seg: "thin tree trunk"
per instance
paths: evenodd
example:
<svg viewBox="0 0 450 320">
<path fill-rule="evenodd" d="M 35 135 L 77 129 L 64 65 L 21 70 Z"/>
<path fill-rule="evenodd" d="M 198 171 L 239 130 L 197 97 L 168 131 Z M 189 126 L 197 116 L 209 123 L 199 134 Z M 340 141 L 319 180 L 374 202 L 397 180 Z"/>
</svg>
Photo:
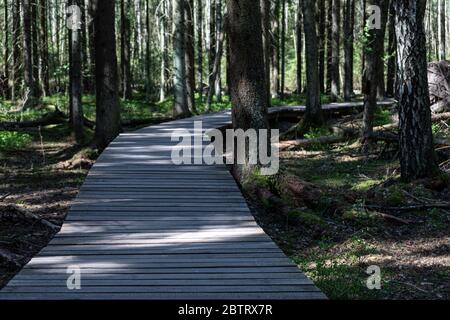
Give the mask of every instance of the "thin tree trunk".
<svg viewBox="0 0 450 320">
<path fill-rule="evenodd" d="M 281 60 L 281 72 L 280 93 L 280 98 L 284 100 L 285 92 L 285 79 L 286 73 L 285 75 L 286 63 L 286 0 L 281 0 L 282 1 L 281 16 L 281 54 L 280 52 Z"/>
<path fill-rule="evenodd" d="M 298 0 L 297 8 L 296 35 L 296 62 L 297 66 L 296 75 L 296 93 L 301 95 L 303 89 L 302 76 L 302 61 L 303 39 L 303 28 L 302 23 L 303 25 L 302 16 L 302 0 Z"/>
<path fill-rule="evenodd" d="M 3 54 L 4 54 L 3 64 L 4 70 L 3 69 L 4 83 L 4 88 L 2 88 L 4 97 L 7 98 L 9 97 L 9 80 L 10 76 L 9 71 L 9 18 L 8 14 L 9 10 L 8 1 L 4 0 L 4 42 L 3 46 L 4 50 Z"/>
<path fill-rule="evenodd" d="M 20 49 L 20 0 L 13 0 L 12 14 L 13 24 L 13 30 L 12 34 L 13 38 L 12 44 L 13 48 L 13 59 L 12 78 L 11 97 L 12 101 L 16 101 L 16 95 L 18 92 L 18 86 L 20 82 L 20 62 L 21 58 Z"/>
<path fill-rule="evenodd" d="M 211 84 L 216 83 L 218 77 L 220 77 L 219 71 L 221 60 L 223 53 L 223 46 L 225 38 L 225 34 L 224 29 L 228 28 L 227 27 L 225 23 L 224 26 L 221 26 L 217 25 L 218 30 L 220 29 L 221 31 L 219 35 L 217 36 L 218 40 L 217 47 L 217 51 L 215 56 L 215 60 L 212 73 L 211 72 L 210 82 Z M 213 91 L 209 90 L 207 98 L 207 110 L 208 112 L 212 111 L 211 108 L 212 101 L 213 95 Z"/>
<path fill-rule="evenodd" d="M 325 0 L 318 0 L 319 13 L 318 11 L 319 16 L 318 39 L 319 61 L 319 82 L 320 92 L 323 93 L 325 92 L 325 56 L 326 34 L 326 13 Z"/>
<path fill-rule="evenodd" d="M 397 46 L 396 42 L 395 31 L 395 18 L 394 5 L 395 5 L 394 1 L 390 1 L 390 6 L 388 22 L 389 43 L 388 52 L 387 75 L 387 80 L 386 95 L 390 97 L 394 97 L 395 88 L 396 66 L 396 46 Z"/>
<path fill-rule="evenodd" d="M 39 78 L 41 82 L 42 88 L 42 93 L 45 97 L 50 94 L 49 89 L 50 91 L 49 78 L 49 69 L 48 46 L 48 38 L 47 15 L 47 7 L 48 5 L 47 0 L 40 0 L 40 6 L 41 12 L 40 19 L 41 37 L 41 42 L 40 46 L 41 52 L 40 76 Z"/>
<path fill-rule="evenodd" d="M 167 61 L 167 48 L 166 25 L 166 19 L 167 12 L 166 7 L 163 3 L 162 8 L 163 8 L 162 17 L 160 20 L 160 44 L 161 58 L 160 81 L 160 102 L 164 101 L 166 98 L 166 85 L 167 79 L 166 75 Z"/>
<path fill-rule="evenodd" d="M 197 12 L 196 26 L 197 32 L 197 67 L 198 91 L 200 98 L 201 102 L 203 98 L 203 34 L 204 36 L 203 29 L 203 0 L 197 0 L 197 5 L 196 3 L 197 8 L 196 12 Z"/>
<path fill-rule="evenodd" d="M 332 0 L 332 41 L 331 74 L 331 101 L 335 102 L 338 100 L 340 92 L 340 69 L 339 65 L 340 59 L 340 22 L 341 18 L 340 11 L 340 0 Z"/>
<path fill-rule="evenodd" d="M 97 146 L 102 149 L 107 147 L 108 145 L 121 131 L 120 106 L 118 92 L 118 71 L 116 53 L 115 20 L 115 3 L 112 1 L 98 0 L 92 0 L 94 16 L 95 40 L 96 88 L 96 116 L 95 141 Z"/>
<path fill-rule="evenodd" d="M 438 18 L 439 16 L 438 28 L 439 46 L 440 60 L 445 60 L 447 56 L 447 50 L 446 45 L 447 47 L 446 38 L 446 1 L 449 1 L 447 0 L 438 0 L 439 11 Z"/>
<path fill-rule="evenodd" d="M 195 68 L 194 31 L 194 23 L 193 19 L 194 5 L 194 0 L 186 0 L 185 4 L 186 32 L 185 36 L 186 40 L 186 50 L 185 54 L 187 79 L 186 83 L 187 93 L 187 103 L 189 110 L 193 113 L 197 113 L 195 101 Z"/>
<path fill-rule="evenodd" d="M 272 77 L 271 92 L 272 97 L 275 98 L 279 97 L 280 89 L 280 68 L 279 70 L 280 64 L 280 30 L 279 26 L 280 4 L 280 0 L 274 0 L 275 2 L 273 23 L 272 31 L 273 29 L 272 48 L 272 69 L 273 73 Z"/>
<path fill-rule="evenodd" d="M 121 0 L 120 6 L 121 22 L 121 71 L 122 95 L 123 99 L 132 99 L 131 74 L 131 60 L 130 29 L 130 21 L 129 17 L 130 13 L 130 0 Z"/>
<path fill-rule="evenodd" d="M 174 53 L 173 51 L 174 81 L 174 107 L 173 109 L 174 117 L 186 117 L 190 115 L 187 103 L 186 73 L 185 52 L 185 27 L 184 10 L 185 0 L 173 0 L 173 24 L 174 30 L 173 41 Z"/>
<path fill-rule="evenodd" d="M 265 82 L 266 86 L 266 92 L 270 92 L 270 46 L 271 42 L 270 35 L 270 14 L 271 4 L 270 0 L 260 0 L 262 20 L 263 43 L 264 65 Z M 270 95 L 267 95 L 267 103 L 269 107 L 271 103 L 270 99 Z"/>
<path fill-rule="evenodd" d="M 345 49 L 344 47 L 345 55 L 345 63 L 344 70 L 345 68 L 344 93 L 344 101 L 350 101 L 353 94 L 353 85 L 354 49 L 354 27 L 355 5 L 354 0 L 345 0 L 344 17 L 344 25 Z"/>
<path fill-rule="evenodd" d="M 332 13 L 332 0 L 327 0 L 327 17 L 326 32 L 327 36 L 326 41 L 327 46 L 326 55 L 326 91 L 327 93 L 331 93 L 331 86 L 333 69 L 332 60 L 332 51 L 333 53 L 332 46 L 333 39 L 332 32 L 333 34 L 332 28 L 333 24 L 332 23 L 333 14 Z"/>
<path fill-rule="evenodd" d="M 395 8 L 396 17 L 395 21 L 397 44 L 397 61 L 398 65 L 397 76 L 397 95 L 399 102 L 400 161 L 402 178 L 407 181 L 419 178 L 425 178 L 437 173 L 437 167 L 434 154 L 429 93 L 427 77 L 426 44 L 426 38 L 423 25 L 426 6 L 426 0 L 411 0 L 407 1 L 395 1 Z"/>
<path fill-rule="evenodd" d="M 151 98 L 152 88 L 152 82 L 151 73 L 152 67 L 151 44 L 151 32 L 150 17 L 151 13 L 150 6 L 150 0 L 146 0 L 146 13 L 145 18 L 146 18 L 145 22 L 147 35 L 146 43 L 146 47 L 145 64 L 146 64 L 145 69 L 146 81 L 145 79 L 146 97 L 146 101 L 149 102 Z"/>
<path fill-rule="evenodd" d="M 28 95 L 27 104 L 23 107 L 25 108 L 33 107 L 36 102 L 35 80 L 33 76 L 33 70 L 32 47 L 32 37 L 31 14 L 31 0 L 22 0 L 23 28 L 23 35 L 24 73 L 25 84 L 28 91 Z"/>
<path fill-rule="evenodd" d="M 223 32 L 222 27 L 223 29 L 222 5 L 222 0 L 216 0 L 216 7 L 215 11 L 216 15 L 215 27 L 216 31 L 216 49 L 214 62 L 214 66 L 216 74 L 214 84 L 214 91 L 218 102 L 222 102 L 222 94 L 221 71 L 221 63 L 223 48 L 224 37 L 222 36 Z M 216 62 L 218 59 L 218 65 Z M 217 54 L 219 56 L 217 59 Z M 218 47 L 221 46 L 221 48 Z"/>
<path fill-rule="evenodd" d="M 38 27 L 39 21 L 38 16 L 39 11 L 38 0 L 31 0 L 31 12 L 32 18 L 31 16 L 32 39 L 32 71 L 34 80 L 35 92 L 34 90 L 36 96 L 39 97 L 42 95 L 41 88 L 39 81 L 40 54 L 39 49 L 39 32 Z"/>
<path fill-rule="evenodd" d="M 72 116 L 71 120 L 75 138 L 77 144 L 82 144 L 84 139 L 83 124 L 84 121 L 82 103 L 82 60 L 81 49 L 82 45 L 81 40 L 81 31 L 82 25 L 77 26 L 73 26 L 71 30 L 71 41 L 70 45 L 71 55 L 70 73 L 71 81 L 71 96 L 72 110 L 71 114 Z M 80 6 L 80 0 L 71 0 L 72 5 Z"/>
</svg>

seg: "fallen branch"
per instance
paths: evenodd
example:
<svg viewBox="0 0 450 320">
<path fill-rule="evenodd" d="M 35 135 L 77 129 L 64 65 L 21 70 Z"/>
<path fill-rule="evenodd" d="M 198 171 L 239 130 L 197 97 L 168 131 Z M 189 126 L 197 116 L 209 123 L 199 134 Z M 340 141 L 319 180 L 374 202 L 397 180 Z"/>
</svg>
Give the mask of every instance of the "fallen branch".
<svg viewBox="0 0 450 320">
<path fill-rule="evenodd" d="M 10 130 L 24 128 L 29 128 L 43 126 L 53 125 L 58 124 L 65 123 L 67 120 L 64 114 L 60 110 L 56 109 L 54 112 L 46 114 L 42 118 L 35 120 L 26 121 L 12 122 L 4 122 L 0 123 L 0 130 Z"/>
<path fill-rule="evenodd" d="M 11 193 L 6 193 L 6 194 L 0 197 L 0 202 L 4 201 L 5 199 L 11 195 Z"/>
<path fill-rule="evenodd" d="M 0 205 L 0 209 L 5 212 L 12 213 L 20 214 L 21 215 L 27 219 L 33 220 L 40 223 L 49 228 L 54 232 L 57 232 L 60 228 L 60 226 L 54 224 L 49 221 L 42 218 L 30 212 L 28 212 L 14 205 L 9 204 L 7 205 Z"/>
<path fill-rule="evenodd" d="M 366 205 L 366 208 L 371 210 L 388 211 L 416 211 L 434 209 L 450 209 L 450 203 L 438 203 L 434 204 L 427 204 L 415 205 L 399 207 L 388 207 L 373 205 Z"/>
<path fill-rule="evenodd" d="M 382 218 L 386 220 L 388 220 L 402 224 L 403 224 L 407 225 L 411 223 L 411 221 L 400 218 L 392 215 L 378 212 L 374 213 L 373 214 Z"/>
</svg>

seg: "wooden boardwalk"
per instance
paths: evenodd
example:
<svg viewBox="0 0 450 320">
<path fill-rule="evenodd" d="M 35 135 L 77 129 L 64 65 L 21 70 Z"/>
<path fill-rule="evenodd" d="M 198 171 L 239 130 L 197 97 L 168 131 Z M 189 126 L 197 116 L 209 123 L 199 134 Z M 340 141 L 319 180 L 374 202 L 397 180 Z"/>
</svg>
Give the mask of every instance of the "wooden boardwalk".
<svg viewBox="0 0 450 320">
<path fill-rule="evenodd" d="M 0 293 L 0 299 L 265 299 L 321 299 L 325 297 L 283 253 L 256 223 L 236 183 L 225 166 L 190 165 L 176 166 L 171 161 L 172 146 L 178 144 L 170 140 L 172 131 L 184 129 L 193 130 L 194 121 L 203 121 L 203 129 L 222 127 L 230 122 L 230 112 L 225 112 L 175 121 L 120 135 L 104 152 L 90 172 L 59 233 Z M 68 267 L 81 267 L 81 290 L 67 289 Z"/>
</svg>

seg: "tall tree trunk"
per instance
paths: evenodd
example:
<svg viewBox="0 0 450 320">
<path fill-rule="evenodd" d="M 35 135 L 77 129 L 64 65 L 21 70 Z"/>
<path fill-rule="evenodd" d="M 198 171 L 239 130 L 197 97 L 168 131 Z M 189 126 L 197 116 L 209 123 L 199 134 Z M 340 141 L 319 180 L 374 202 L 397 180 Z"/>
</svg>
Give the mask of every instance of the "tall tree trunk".
<svg viewBox="0 0 450 320">
<path fill-rule="evenodd" d="M 429 93 L 427 78 L 426 43 L 426 38 L 423 25 L 426 6 L 426 0 L 410 0 L 408 1 L 395 1 L 395 8 L 396 17 L 395 21 L 397 44 L 397 61 L 398 65 L 397 76 L 397 96 L 399 103 L 400 158 L 402 178 L 407 181 L 413 179 L 430 177 L 438 171 L 434 154 Z"/>
<path fill-rule="evenodd" d="M 31 13 L 31 0 L 22 0 L 23 28 L 23 35 L 24 73 L 25 84 L 28 91 L 28 95 L 27 104 L 23 106 L 27 108 L 34 106 L 36 102 L 36 93 L 35 80 L 33 74 L 32 43 L 33 41 L 32 36 Z"/>
<path fill-rule="evenodd" d="M 3 52 L 4 56 L 3 63 L 4 71 L 3 69 L 4 83 L 3 94 L 5 98 L 9 98 L 9 77 L 10 79 L 9 70 L 9 18 L 8 14 L 9 10 L 8 1 L 4 0 L 4 36 L 3 40 L 4 42 L 3 47 L 4 51 Z"/>
<path fill-rule="evenodd" d="M 367 153 L 370 142 L 370 136 L 373 131 L 374 114 L 377 107 L 377 91 L 381 80 L 377 71 L 381 66 L 382 62 L 384 34 L 382 29 L 373 29 L 366 31 L 368 32 L 366 44 L 364 48 L 365 52 L 365 66 L 363 74 L 363 85 L 362 92 L 364 95 L 364 111 L 362 133 L 362 138 L 364 145 L 363 152 Z M 390 0 L 369 0 L 369 4 L 374 6 L 383 7 L 385 2 Z M 380 14 L 384 15 L 387 13 L 382 10 Z M 382 20 L 387 18 L 381 17 Z"/>
<path fill-rule="evenodd" d="M 319 61 L 319 82 L 320 92 L 323 93 L 325 92 L 325 56 L 326 34 L 326 13 L 325 0 L 318 0 L 319 13 L 318 11 L 319 16 L 318 39 Z"/>
<path fill-rule="evenodd" d="M 13 30 L 12 34 L 13 58 L 12 75 L 11 98 L 14 102 L 16 99 L 16 95 L 18 92 L 18 88 L 20 81 L 20 63 L 21 59 L 20 48 L 20 4 L 21 0 L 13 0 L 12 8 Z"/>
<path fill-rule="evenodd" d="M 224 40 L 223 33 L 222 1 L 223 0 L 216 0 L 216 7 L 215 11 L 216 15 L 215 21 L 216 35 L 216 50 L 214 64 L 215 72 L 218 74 L 215 76 L 214 87 L 214 91 L 218 101 L 222 103 L 222 94 L 221 71 L 221 62 L 223 50 L 223 44 Z M 215 62 L 218 61 L 218 64 Z M 219 57 L 216 56 L 219 55 Z"/>
<path fill-rule="evenodd" d="M 438 26 L 439 48 L 440 61 L 441 60 L 445 60 L 447 56 L 447 52 L 446 48 L 447 44 L 446 39 L 446 1 L 449 1 L 447 0 L 438 0 L 439 11 L 438 18 L 439 16 Z"/>
<path fill-rule="evenodd" d="M 212 86 L 210 81 L 214 66 L 215 57 L 216 49 L 216 24 L 215 26 L 216 19 L 216 0 L 209 0 L 209 15 L 208 20 L 209 24 L 208 43 L 209 43 L 208 54 L 208 72 L 209 86 L 208 90 L 214 90 L 214 87 Z"/>
<path fill-rule="evenodd" d="M 95 44 L 96 86 L 96 116 L 95 141 L 97 146 L 102 149 L 107 147 L 108 145 L 121 131 L 120 106 L 118 92 L 118 71 L 116 53 L 115 20 L 115 4 L 113 1 L 99 0 L 92 0 L 94 14 Z"/>
<path fill-rule="evenodd" d="M 340 92 L 340 29 L 340 22 L 341 18 L 340 9 L 340 0 L 332 0 L 332 45 L 331 70 L 331 101 L 335 103 L 338 99 Z"/>
<path fill-rule="evenodd" d="M 168 62 L 167 64 L 168 57 L 167 59 L 167 45 L 166 24 L 167 19 L 166 17 L 167 13 L 167 9 L 163 2 L 162 7 L 162 16 L 160 20 L 160 44 L 161 58 L 160 81 L 160 102 L 164 101 L 166 98 L 166 85 L 167 79 L 166 75 Z"/>
<path fill-rule="evenodd" d="M 89 80 L 90 83 L 89 88 L 91 92 L 95 92 L 95 83 L 94 79 L 95 75 L 95 40 L 94 38 L 95 34 L 95 30 L 94 23 L 92 17 L 94 16 L 93 5 L 93 1 L 89 0 L 87 0 L 88 2 L 88 11 L 90 18 L 88 22 L 88 28 L 89 50 L 89 69 L 90 73 Z"/>
<path fill-rule="evenodd" d="M 344 86 L 344 97 L 345 101 L 349 101 L 353 95 L 353 87 L 354 47 L 354 24 L 355 8 L 355 4 L 354 0 L 345 0 L 344 17 L 344 37 L 345 41 L 344 45 L 345 57 L 345 63 L 344 67 L 345 71 Z"/>
<path fill-rule="evenodd" d="M 197 113 L 195 101 L 195 68 L 194 31 L 194 23 L 193 19 L 194 5 L 194 0 L 186 0 L 185 5 L 186 31 L 185 35 L 186 41 L 186 50 L 185 54 L 187 79 L 186 83 L 187 93 L 187 103 L 189 110 L 193 113 Z"/>
<path fill-rule="evenodd" d="M 302 61 L 303 39 L 303 28 L 302 23 L 303 25 L 302 16 L 302 0 L 298 0 L 297 8 L 296 35 L 296 62 L 297 66 L 296 71 L 296 93 L 301 95 L 303 89 L 302 76 Z"/>
<path fill-rule="evenodd" d="M 41 42 L 40 47 L 41 53 L 40 76 L 39 78 L 41 82 L 42 88 L 42 93 L 45 97 L 50 94 L 49 75 L 48 39 L 47 14 L 47 9 L 48 5 L 47 0 L 40 0 L 40 10 L 41 8 L 40 16 L 40 20 Z"/>
<path fill-rule="evenodd" d="M 389 36 L 388 34 L 389 39 L 387 71 L 387 76 L 386 95 L 390 97 L 394 97 L 395 88 L 396 66 L 396 49 L 397 43 L 396 45 L 395 28 L 395 16 L 394 7 L 395 3 L 391 0 L 390 5 L 388 23 L 388 30 Z"/>
<path fill-rule="evenodd" d="M 260 0 L 262 20 L 263 43 L 264 65 L 265 82 L 266 86 L 266 92 L 270 93 L 270 53 L 271 41 L 270 30 L 271 4 L 270 0 Z M 271 101 L 269 93 L 267 96 L 267 103 L 270 107 Z"/>
<path fill-rule="evenodd" d="M 174 50 L 173 54 L 174 76 L 174 110 L 173 108 L 174 117 L 186 117 L 190 115 L 187 103 L 186 73 L 185 52 L 185 25 L 184 12 L 185 0 L 173 0 L 173 24 L 174 29 L 173 42 Z"/>
<path fill-rule="evenodd" d="M 264 73 L 264 62 L 262 42 L 261 11 L 259 1 L 249 0 L 234 0 L 228 1 L 229 27 L 228 25 L 229 34 L 231 62 L 231 96 L 233 127 L 236 129 L 241 129 L 245 130 L 252 129 L 265 129 L 268 127 L 267 120 L 267 96 Z M 249 162 L 250 154 L 255 155 L 258 160 L 258 148 L 252 151 L 248 145 L 245 149 L 245 164 L 243 165 L 236 164 L 234 168 L 235 173 L 238 179 L 243 179 L 256 165 Z"/>
<path fill-rule="evenodd" d="M 120 6 L 121 22 L 120 27 L 121 25 L 121 80 L 122 86 L 121 90 L 123 99 L 131 99 L 132 95 L 131 76 L 131 54 L 130 21 L 130 0 L 121 0 Z"/>
<path fill-rule="evenodd" d="M 326 32 L 327 35 L 326 40 L 327 47 L 326 54 L 326 92 L 331 94 L 331 86 L 333 69 L 332 58 L 333 49 L 332 51 L 333 34 L 332 21 L 333 20 L 332 7 L 333 7 L 332 0 L 327 0 L 327 9 L 326 7 L 327 12 L 326 17 L 327 15 Z"/>
<path fill-rule="evenodd" d="M 281 60 L 281 74 L 280 91 L 280 95 L 281 99 L 284 99 L 285 91 L 285 79 L 286 73 L 285 75 L 286 63 L 286 0 L 281 0 L 282 2 L 281 13 L 281 54 L 280 52 Z"/>
<path fill-rule="evenodd" d="M 152 90 L 152 80 L 151 75 L 152 67 L 151 44 L 151 30 L 150 17 L 151 13 L 150 4 L 150 0 L 146 0 L 145 4 L 146 12 L 145 18 L 146 32 L 146 36 L 145 70 L 145 74 L 146 78 L 145 82 L 146 96 L 146 102 L 150 102 Z"/>
<path fill-rule="evenodd" d="M 305 38 L 306 76 L 306 111 L 302 126 L 302 130 L 306 130 L 310 127 L 322 126 L 323 122 L 323 118 L 320 98 L 320 94 L 318 52 L 318 43 L 316 27 L 316 8 L 313 0 L 303 0 L 303 14 Z"/>
<path fill-rule="evenodd" d="M 382 100 L 386 97 L 385 71 L 385 65 L 383 60 L 385 52 L 385 44 L 384 40 L 385 36 L 388 17 L 389 11 L 389 0 L 385 0 L 381 2 L 380 10 L 381 8 L 381 37 L 384 39 L 380 43 L 379 67 L 377 68 L 378 74 L 378 82 L 377 95 L 377 99 Z"/>
<path fill-rule="evenodd" d="M 224 29 L 226 29 L 227 25 L 225 24 L 222 26 L 217 25 L 218 30 L 221 30 L 220 34 L 217 35 L 218 42 L 217 45 L 217 51 L 215 55 L 215 59 L 214 63 L 213 70 L 210 77 L 210 85 L 211 85 L 217 82 L 217 78 L 220 77 L 220 72 L 219 74 L 221 60 L 223 53 L 223 46 L 225 39 L 225 34 Z M 213 91 L 209 89 L 207 100 L 207 110 L 212 112 L 211 107 L 213 95 Z"/>
<path fill-rule="evenodd" d="M 40 58 L 39 45 L 39 32 L 38 27 L 39 21 L 38 16 L 39 18 L 39 8 L 37 0 L 31 0 L 31 12 L 32 18 L 31 16 L 32 39 L 32 71 L 34 80 L 35 92 L 36 97 L 40 97 L 42 93 L 41 88 L 39 81 L 39 71 L 40 63 L 39 56 Z"/>
<path fill-rule="evenodd" d="M 70 67 L 71 87 L 70 94 L 71 92 L 71 100 L 72 110 L 71 114 L 72 116 L 71 120 L 75 138 L 77 144 L 82 144 L 84 139 L 83 124 L 82 92 L 82 60 L 81 49 L 82 45 L 81 40 L 81 30 L 82 26 L 81 24 L 77 26 L 72 26 L 71 31 L 70 47 L 71 53 L 70 55 L 71 59 Z M 70 0 L 71 4 L 80 7 L 81 3 L 81 0 Z M 74 12 L 68 12 L 72 14 Z"/>
<path fill-rule="evenodd" d="M 202 101 L 203 95 L 203 34 L 204 36 L 203 27 L 203 0 L 197 0 L 197 5 L 196 3 L 197 11 L 196 27 L 197 31 L 197 66 L 198 92 L 200 97 L 200 101 Z"/>
<path fill-rule="evenodd" d="M 272 31 L 273 29 L 272 48 L 272 69 L 273 73 L 272 77 L 271 92 L 272 97 L 275 98 L 279 96 L 280 90 L 280 30 L 279 24 L 280 8 L 280 0 L 274 0 L 275 2 L 273 22 Z"/>
</svg>

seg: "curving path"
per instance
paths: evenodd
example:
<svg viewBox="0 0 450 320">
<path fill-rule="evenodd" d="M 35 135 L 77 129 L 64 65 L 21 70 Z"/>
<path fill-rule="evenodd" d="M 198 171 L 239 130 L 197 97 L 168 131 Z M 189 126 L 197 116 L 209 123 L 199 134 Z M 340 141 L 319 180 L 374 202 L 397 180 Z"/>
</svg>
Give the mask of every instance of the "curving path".
<svg viewBox="0 0 450 320">
<path fill-rule="evenodd" d="M 177 143 L 170 140 L 172 131 L 193 128 L 194 120 L 203 122 L 203 129 L 218 128 L 230 123 L 230 112 L 225 112 L 175 121 L 120 135 L 104 152 L 90 172 L 60 232 L 0 293 L 0 299 L 321 299 L 325 297 L 283 253 L 256 223 L 236 183 L 225 166 L 175 166 L 171 160 L 171 147 Z M 81 290 L 69 290 L 66 284 L 68 267 L 81 267 Z"/>
</svg>

